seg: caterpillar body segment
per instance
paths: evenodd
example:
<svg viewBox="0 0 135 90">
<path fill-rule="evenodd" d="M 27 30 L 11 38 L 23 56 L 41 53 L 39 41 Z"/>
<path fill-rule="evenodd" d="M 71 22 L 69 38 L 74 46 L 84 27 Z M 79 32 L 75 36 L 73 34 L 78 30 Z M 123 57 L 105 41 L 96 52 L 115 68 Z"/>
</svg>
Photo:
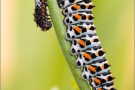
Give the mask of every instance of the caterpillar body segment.
<svg viewBox="0 0 135 90">
<path fill-rule="evenodd" d="M 95 76 L 91 77 L 89 81 L 92 87 L 98 87 L 103 85 L 101 84 L 109 83 L 113 82 L 114 78 L 110 72 L 104 72 L 106 73 L 98 74 Z"/>
<path fill-rule="evenodd" d="M 86 65 L 84 65 L 84 69 L 82 74 L 82 78 L 85 80 L 89 80 L 92 76 L 97 76 L 95 75 L 100 74 L 110 71 L 110 65 L 109 65 L 107 60 L 105 58 L 97 61 L 94 61 L 93 63 Z"/>
<path fill-rule="evenodd" d="M 90 34 L 88 35 L 84 35 L 83 37 L 77 38 L 73 40 L 72 39 L 71 53 L 73 55 L 75 55 L 79 53 L 79 52 L 83 52 L 81 51 L 88 49 L 86 48 L 91 48 L 95 46 L 99 46 L 100 44 L 100 42 L 97 35 L 95 34 L 91 34 L 93 35 Z"/>
<path fill-rule="evenodd" d="M 92 34 L 96 34 L 96 29 L 94 25 L 95 24 L 89 23 L 79 23 L 77 24 L 72 24 L 71 26 L 71 24 L 67 27 L 66 38 L 67 40 L 71 41 L 76 38 L 81 37 L 84 35 Z"/>
<path fill-rule="evenodd" d="M 93 90 L 117 90 L 115 87 L 113 82 L 109 83 L 103 84 L 99 87 L 93 87 Z"/>
<path fill-rule="evenodd" d="M 86 50 L 78 53 L 78 57 L 76 61 L 76 66 L 79 67 L 83 67 L 83 66 L 91 63 L 95 61 L 101 60 L 105 60 L 102 58 L 105 58 L 105 53 L 102 47 L 100 46 L 94 46 L 96 47 L 89 48 Z"/>
<path fill-rule="evenodd" d="M 95 7 L 92 2 L 87 3 L 83 2 L 77 2 L 79 3 L 75 3 L 71 5 L 66 7 L 67 8 L 64 8 L 62 13 L 64 14 L 62 15 L 66 15 L 65 16 L 72 13 L 79 12 L 84 12 L 82 11 L 91 12 L 91 14 L 94 7 Z"/>
<path fill-rule="evenodd" d="M 75 3 L 82 2 L 88 3 L 92 1 L 90 0 L 58 0 L 58 4 L 60 8 L 64 8 L 68 6 L 69 5 L 71 5 Z"/>
<path fill-rule="evenodd" d="M 88 23 L 93 22 L 94 17 L 93 16 L 90 12 L 86 13 L 88 12 L 77 12 L 73 14 L 68 14 L 65 18 L 64 20 L 64 24 L 67 26 L 71 24 L 75 24 L 83 22 L 81 23 Z"/>
</svg>

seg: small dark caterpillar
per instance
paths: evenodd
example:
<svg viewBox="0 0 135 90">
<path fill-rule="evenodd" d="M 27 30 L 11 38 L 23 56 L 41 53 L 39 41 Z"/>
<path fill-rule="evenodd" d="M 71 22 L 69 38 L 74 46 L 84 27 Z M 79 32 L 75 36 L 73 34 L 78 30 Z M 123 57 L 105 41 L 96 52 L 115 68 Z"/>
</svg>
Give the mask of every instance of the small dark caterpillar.
<svg viewBox="0 0 135 90">
<path fill-rule="evenodd" d="M 36 22 L 37 26 L 39 26 L 42 30 L 43 31 L 49 30 L 52 26 L 51 21 L 47 21 L 51 18 L 48 18 L 49 15 L 47 13 L 47 8 L 46 10 L 47 4 L 46 0 L 35 0 L 35 7 L 34 20 Z"/>
<path fill-rule="evenodd" d="M 94 19 L 92 12 L 93 8 L 95 7 L 92 2 L 91 0 L 58 0 L 59 7 L 63 9 L 62 13 L 65 17 L 64 19 L 64 23 L 67 29 L 66 35 L 66 39 L 70 41 L 72 43 L 71 48 L 71 54 L 73 55 L 77 55 L 77 59 L 75 63 L 77 67 L 83 68 L 82 77 L 84 80 L 88 80 L 90 85 L 92 86 L 93 90 L 116 90 L 116 88 L 114 86 L 114 78 L 111 73 L 110 70 L 110 66 L 108 63 L 108 62 L 105 57 L 105 52 L 101 46 L 100 47 L 100 42 L 98 37 L 96 34 L 96 29 L 93 23 L 93 19 Z"/>
</svg>

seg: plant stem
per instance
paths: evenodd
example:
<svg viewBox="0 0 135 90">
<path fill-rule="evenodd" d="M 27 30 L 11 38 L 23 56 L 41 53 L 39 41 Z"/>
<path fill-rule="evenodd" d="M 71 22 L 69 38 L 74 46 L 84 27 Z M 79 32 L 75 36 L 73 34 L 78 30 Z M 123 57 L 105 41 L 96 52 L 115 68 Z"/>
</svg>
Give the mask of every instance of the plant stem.
<svg viewBox="0 0 135 90">
<path fill-rule="evenodd" d="M 71 71 L 77 83 L 80 90 L 90 90 L 90 88 L 87 82 L 82 79 L 81 74 L 82 76 L 82 71 L 81 69 L 76 67 L 75 64 L 75 60 L 77 59 L 73 56 L 71 56 L 70 51 L 70 42 L 66 41 L 65 37 L 66 31 L 64 27 L 63 22 L 61 15 L 60 10 L 57 4 L 57 1 L 55 0 L 47 0 L 49 10 L 51 17 L 52 22 L 55 29 L 56 34 L 62 50 L 66 60 Z"/>
</svg>

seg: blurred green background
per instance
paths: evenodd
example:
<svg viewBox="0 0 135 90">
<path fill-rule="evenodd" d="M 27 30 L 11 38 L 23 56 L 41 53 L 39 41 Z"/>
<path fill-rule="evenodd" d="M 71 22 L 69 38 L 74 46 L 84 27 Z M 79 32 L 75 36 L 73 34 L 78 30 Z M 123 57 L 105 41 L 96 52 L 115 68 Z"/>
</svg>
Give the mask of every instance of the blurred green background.
<svg viewBox="0 0 135 90">
<path fill-rule="evenodd" d="M 37 28 L 33 18 L 34 8 L 34 0 L 1 0 L 1 17 L 2 23 L 1 28 L 2 26 L 1 35 L 1 73 L 2 71 L 1 78 L 1 86 L 2 90 L 77 90 L 77 86 L 65 60 L 61 50 L 53 27 L 51 30 L 46 32 L 42 32 L 38 26 Z M 100 39 L 102 46 L 107 53 L 106 57 L 111 65 L 112 65 L 111 70 L 113 74 L 116 78 L 115 81 L 115 85 L 118 90 L 133 90 L 134 88 L 134 30 L 134 0 L 93 0 L 95 7 L 93 11 L 95 18 L 94 23 L 97 28 L 97 33 Z"/>
</svg>

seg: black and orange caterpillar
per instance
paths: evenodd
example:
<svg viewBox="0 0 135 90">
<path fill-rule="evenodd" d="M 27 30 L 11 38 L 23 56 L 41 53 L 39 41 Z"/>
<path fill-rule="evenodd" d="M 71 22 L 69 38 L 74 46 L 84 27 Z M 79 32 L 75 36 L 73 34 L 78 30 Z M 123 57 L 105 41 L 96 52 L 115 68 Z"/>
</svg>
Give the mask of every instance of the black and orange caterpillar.
<svg viewBox="0 0 135 90">
<path fill-rule="evenodd" d="M 64 23 L 66 26 L 67 30 L 66 35 L 66 39 L 72 43 L 71 48 L 71 54 L 73 55 L 77 55 L 76 66 L 82 68 L 83 68 L 82 77 L 84 80 L 88 80 L 90 85 L 92 86 L 93 90 L 116 90 L 116 88 L 114 86 L 114 78 L 111 73 L 110 70 L 110 66 L 108 63 L 108 62 L 105 57 L 105 52 L 101 46 L 100 43 L 99 39 L 96 33 L 96 29 L 94 23 L 93 25 L 93 20 L 94 18 L 92 12 L 93 8 L 95 7 L 92 2 L 91 0 L 58 0 L 58 3 L 59 7 L 63 9 L 62 13 L 65 17 L 64 19 Z"/>
<path fill-rule="evenodd" d="M 47 17 L 49 16 L 47 13 L 47 8 L 46 10 L 47 4 L 46 0 L 35 0 L 35 7 L 34 20 L 36 22 L 37 26 L 39 26 L 42 30 L 43 31 L 49 30 L 52 26 L 51 20 L 50 22 L 49 19 L 51 19 Z"/>
</svg>

